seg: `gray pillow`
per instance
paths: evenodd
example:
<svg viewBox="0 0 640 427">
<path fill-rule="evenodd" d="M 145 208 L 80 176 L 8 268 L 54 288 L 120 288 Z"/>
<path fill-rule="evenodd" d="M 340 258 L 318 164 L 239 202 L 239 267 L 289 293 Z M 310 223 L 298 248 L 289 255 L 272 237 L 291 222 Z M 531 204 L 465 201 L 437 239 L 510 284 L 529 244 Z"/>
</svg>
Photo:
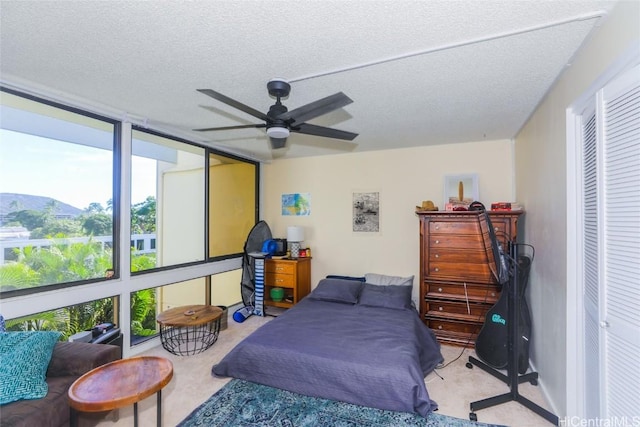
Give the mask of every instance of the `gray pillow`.
<svg viewBox="0 0 640 427">
<path fill-rule="evenodd" d="M 413 285 L 414 275 L 405 277 L 385 275 L 373 273 L 365 273 L 365 282 L 375 285 L 381 285 L 385 286 L 389 285 L 400 286 L 407 286 L 412 287 Z"/>
<path fill-rule="evenodd" d="M 411 299 L 412 290 L 411 286 L 384 285 L 376 285 L 365 283 L 360 293 L 359 300 L 359 304 L 364 306 L 377 307 L 396 309 L 404 309 L 413 307 Z"/>
<path fill-rule="evenodd" d="M 312 299 L 326 301 L 352 304 L 356 304 L 364 282 L 344 279 L 326 278 L 320 281 L 314 290 L 307 296 Z"/>
</svg>

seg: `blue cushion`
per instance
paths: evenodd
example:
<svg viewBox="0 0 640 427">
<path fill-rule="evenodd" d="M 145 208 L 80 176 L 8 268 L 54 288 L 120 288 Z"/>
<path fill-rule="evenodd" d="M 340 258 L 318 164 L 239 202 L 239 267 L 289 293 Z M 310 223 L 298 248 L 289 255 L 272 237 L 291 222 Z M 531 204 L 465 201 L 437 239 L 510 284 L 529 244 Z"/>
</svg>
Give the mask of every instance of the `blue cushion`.
<svg viewBox="0 0 640 427">
<path fill-rule="evenodd" d="M 412 288 L 408 286 L 388 285 L 388 286 L 365 283 L 359 297 L 359 304 L 365 306 L 398 309 L 402 309 L 411 308 L 411 300 Z"/>
<path fill-rule="evenodd" d="M 309 298 L 318 300 L 343 303 L 352 304 L 357 303 L 360 292 L 363 282 L 351 280 L 325 278 L 320 281 L 315 289 L 310 293 Z"/>
<path fill-rule="evenodd" d="M 352 280 L 356 281 L 365 282 L 366 280 L 364 276 L 360 277 L 353 276 L 333 275 L 327 275 L 326 278 L 331 279 L 337 279 Z"/>
<path fill-rule="evenodd" d="M 381 274 L 371 273 L 365 273 L 365 282 L 375 285 L 381 285 L 386 286 L 390 285 L 399 286 L 406 286 L 413 287 L 414 276 L 413 275 L 406 277 L 385 275 Z"/>
<path fill-rule="evenodd" d="M 26 332 L 0 332 L 0 405 L 23 399 L 36 399 L 45 397 L 48 391 L 48 386 L 46 382 L 46 374 L 54 347 L 62 333 L 54 331 L 30 331 Z"/>
</svg>

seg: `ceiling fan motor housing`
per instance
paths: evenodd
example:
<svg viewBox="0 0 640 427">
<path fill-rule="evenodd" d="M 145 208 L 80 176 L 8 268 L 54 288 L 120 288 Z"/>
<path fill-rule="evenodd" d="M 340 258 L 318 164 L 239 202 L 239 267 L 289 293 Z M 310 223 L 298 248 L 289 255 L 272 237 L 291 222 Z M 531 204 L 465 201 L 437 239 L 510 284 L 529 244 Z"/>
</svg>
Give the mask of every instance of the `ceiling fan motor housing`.
<svg viewBox="0 0 640 427">
<path fill-rule="evenodd" d="M 271 80 L 267 83 L 268 93 L 272 96 L 276 98 L 285 98 L 289 96 L 291 87 L 290 84 L 283 79 L 277 78 Z"/>
<path fill-rule="evenodd" d="M 268 136 L 272 138 L 283 139 L 288 137 L 290 133 L 289 124 L 283 120 L 277 118 L 282 114 L 288 111 L 287 107 L 281 104 L 279 97 L 278 100 L 275 104 L 271 106 L 267 115 L 270 120 L 267 124 L 266 128 Z"/>
</svg>

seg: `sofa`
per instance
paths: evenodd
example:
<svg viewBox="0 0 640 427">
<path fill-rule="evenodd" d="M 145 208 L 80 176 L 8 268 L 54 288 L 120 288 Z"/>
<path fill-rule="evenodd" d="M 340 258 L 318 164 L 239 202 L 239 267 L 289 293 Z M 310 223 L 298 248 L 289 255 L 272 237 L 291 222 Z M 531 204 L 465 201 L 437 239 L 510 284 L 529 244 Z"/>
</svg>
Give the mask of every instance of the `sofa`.
<svg viewBox="0 0 640 427">
<path fill-rule="evenodd" d="M 44 398 L 27 400 L 21 400 L 5 404 L 0 407 L 0 424 L 4 427 L 31 427 L 36 426 L 41 427 L 48 426 L 52 427 L 69 426 L 70 420 L 70 408 L 68 402 L 68 389 L 75 380 L 85 373 L 99 366 L 121 358 L 121 350 L 119 346 L 104 344 L 94 344 L 79 342 L 57 342 L 54 347 L 50 362 L 47 369 L 46 380 L 48 387 L 48 393 Z M 105 413 L 95 414 L 79 413 L 79 426 L 95 425 L 99 419 L 104 417 Z"/>
</svg>

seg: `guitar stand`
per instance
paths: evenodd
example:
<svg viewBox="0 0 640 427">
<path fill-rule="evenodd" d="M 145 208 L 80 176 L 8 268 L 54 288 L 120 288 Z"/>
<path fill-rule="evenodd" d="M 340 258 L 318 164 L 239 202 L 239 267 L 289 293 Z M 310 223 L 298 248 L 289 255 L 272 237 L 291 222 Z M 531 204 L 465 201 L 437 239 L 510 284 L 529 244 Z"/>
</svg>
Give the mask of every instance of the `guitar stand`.
<svg viewBox="0 0 640 427">
<path fill-rule="evenodd" d="M 477 416 L 475 411 L 513 401 L 518 402 L 554 425 L 559 426 L 559 417 L 519 394 L 518 389 L 518 384 L 529 381 L 533 386 L 538 384 L 538 373 L 534 372 L 518 375 L 518 345 L 520 341 L 518 336 L 519 326 L 519 317 L 517 311 L 518 291 L 517 287 L 518 267 L 517 262 L 513 261 L 514 269 L 509 279 L 510 283 L 508 298 L 508 339 L 507 343 L 508 359 L 506 375 L 498 370 L 471 356 L 466 366 L 471 369 L 475 365 L 490 374 L 509 385 L 510 391 L 504 394 L 494 396 L 470 403 L 470 420 L 477 421 Z M 517 245 L 510 245 L 510 255 L 513 260 L 517 260 Z"/>
</svg>

